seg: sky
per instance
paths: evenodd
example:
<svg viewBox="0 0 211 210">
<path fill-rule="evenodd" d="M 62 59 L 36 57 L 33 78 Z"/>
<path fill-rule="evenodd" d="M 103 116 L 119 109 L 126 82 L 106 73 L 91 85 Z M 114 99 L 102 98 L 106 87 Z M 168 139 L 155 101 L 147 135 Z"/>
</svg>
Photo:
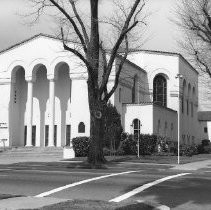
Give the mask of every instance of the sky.
<svg viewBox="0 0 211 210">
<path fill-rule="evenodd" d="M 28 13 L 30 8 L 27 0 L 0 0 L 0 50 L 4 49 L 8 47 L 32 36 L 39 33 L 54 34 L 54 24 L 51 17 L 47 16 L 42 18 L 42 20 L 35 25 L 31 26 L 24 24 L 26 22 L 26 18 L 23 17 L 24 14 Z M 177 43 L 176 41 L 180 35 L 178 32 L 178 28 L 169 20 L 174 18 L 174 13 L 176 2 L 177 0 L 148 0 L 146 8 L 149 13 L 151 13 L 150 17 L 148 18 L 147 31 L 146 35 L 149 40 L 144 44 L 143 48 L 146 49 L 166 51 L 178 51 Z M 109 10 L 109 1 L 113 0 L 102 0 L 101 8 Z M 81 0 L 83 3 L 88 0 Z"/>
</svg>

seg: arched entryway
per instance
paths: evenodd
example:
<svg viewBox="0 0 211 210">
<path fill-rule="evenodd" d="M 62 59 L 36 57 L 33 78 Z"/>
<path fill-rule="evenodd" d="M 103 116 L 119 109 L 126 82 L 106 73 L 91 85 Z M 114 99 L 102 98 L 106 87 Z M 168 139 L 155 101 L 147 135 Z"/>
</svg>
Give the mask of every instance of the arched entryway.
<svg viewBox="0 0 211 210">
<path fill-rule="evenodd" d="M 58 64 L 57 64 L 55 68 L 55 128 L 56 128 L 55 132 L 57 132 L 57 146 L 64 146 L 70 142 L 71 134 L 70 118 L 71 118 L 70 108 L 71 98 L 71 89 L 72 83 L 69 74 L 69 67 L 66 63 L 62 62 Z"/>
<path fill-rule="evenodd" d="M 10 145 L 15 146 L 24 146 L 25 144 L 24 137 L 25 133 L 26 117 L 26 112 L 27 92 L 27 83 L 25 79 L 25 71 L 23 67 L 19 66 L 17 66 L 12 71 L 11 78 L 11 82 L 10 103 L 10 114 L 9 118 L 10 130 L 10 137 L 12 144 Z"/>
</svg>

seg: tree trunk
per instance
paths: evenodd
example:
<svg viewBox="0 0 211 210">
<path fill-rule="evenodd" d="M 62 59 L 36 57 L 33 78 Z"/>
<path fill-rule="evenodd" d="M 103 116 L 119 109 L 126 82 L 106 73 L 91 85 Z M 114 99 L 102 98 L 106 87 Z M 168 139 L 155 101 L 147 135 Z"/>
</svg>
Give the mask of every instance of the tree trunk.
<svg viewBox="0 0 211 210">
<path fill-rule="evenodd" d="M 94 167 L 98 167 L 106 162 L 106 159 L 104 158 L 103 151 L 103 145 L 105 129 L 105 109 L 106 105 L 100 100 L 95 98 L 90 92 L 94 92 L 90 90 L 89 94 L 89 98 L 90 118 L 90 140 L 91 140 L 88 157 L 88 162 Z"/>
</svg>

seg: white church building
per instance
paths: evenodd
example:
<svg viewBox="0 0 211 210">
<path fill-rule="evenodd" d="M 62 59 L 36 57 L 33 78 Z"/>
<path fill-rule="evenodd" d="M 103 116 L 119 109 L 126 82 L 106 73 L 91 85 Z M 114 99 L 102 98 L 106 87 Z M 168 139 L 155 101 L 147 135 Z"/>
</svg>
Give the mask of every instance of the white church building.
<svg viewBox="0 0 211 210">
<path fill-rule="evenodd" d="M 5 141 L 6 146 L 34 146 L 38 147 L 53 146 L 64 146 L 73 138 L 77 136 L 89 136 L 90 122 L 87 88 L 87 75 L 86 70 L 73 55 L 63 49 L 63 46 L 60 40 L 50 36 L 40 34 L 0 52 L 0 139 Z M 181 143 L 190 144 L 200 143 L 202 137 L 205 138 L 204 133 L 205 123 L 198 120 L 198 73 L 180 54 L 167 52 L 149 51 L 142 50 L 131 52 L 123 67 L 119 85 L 111 100 L 121 115 L 122 125 L 125 132 L 132 133 L 139 132 L 147 134 L 155 134 L 166 137 L 173 141 L 178 141 L 178 137 Z M 114 81 L 112 75 L 108 84 L 112 85 Z M 118 59 L 112 70 L 115 72 L 115 67 L 118 63 Z"/>
</svg>

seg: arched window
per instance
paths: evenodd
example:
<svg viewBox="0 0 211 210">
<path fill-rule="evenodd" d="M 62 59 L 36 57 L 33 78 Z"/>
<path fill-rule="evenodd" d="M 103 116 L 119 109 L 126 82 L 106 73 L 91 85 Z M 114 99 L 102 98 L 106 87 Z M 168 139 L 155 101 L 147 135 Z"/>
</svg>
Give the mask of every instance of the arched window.
<svg viewBox="0 0 211 210">
<path fill-rule="evenodd" d="M 140 131 L 141 123 L 139 119 L 134 119 L 133 122 L 133 127 L 134 135 L 140 134 Z"/>
<path fill-rule="evenodd" d="M 163 106 L 167 106 L 167 83 L 166 78 L 162 75 L 158 74 L 160 75 L 158 75 L 154 78 L 153 85 L 153 102 L 156 104 Z"/>
<path fill-rule="evenodd" d="M 82 122 L 80 122 L 78 126 L 78 133 L 85 133 L 85 124 Z"/>
</svg>

